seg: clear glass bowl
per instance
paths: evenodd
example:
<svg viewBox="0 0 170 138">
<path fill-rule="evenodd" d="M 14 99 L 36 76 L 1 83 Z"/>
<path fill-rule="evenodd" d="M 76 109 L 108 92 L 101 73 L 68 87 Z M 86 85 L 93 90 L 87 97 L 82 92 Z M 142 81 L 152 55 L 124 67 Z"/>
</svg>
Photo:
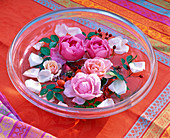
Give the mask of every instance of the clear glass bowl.
<svg viewBox="0 0 170 138">
<path fill-rule="evenodd" d="M 96 9 L 84 8 L 74 8 L 72 9 L 67 9 L 50 12 L 35 19 L 22 28 L 15 38 L 10 48 L 9 53 L 7 59 L 7 68 L 9 76 L 13 84 L 20 94 L 33 104 L 42 109 L 52 113 L 60 116 L 72 118 L 87 119 L 100 118 L 110 116 L 124 111 L 133 106 L 137 103 L 144 98 L 151 89 L 155 81 L 157 73 L 157 63 L 155 55 L 152 47 L 148 40 L 141 30 L 132 23 L 125 19 L 113 13 L 101 10 Z M 53 33 L 56 24 L 64 23 L 68 26 L 77 26 L 83 29 L 82 26 L 86 27 L 84 31 L 88 31 L 87 27 L 88 28 L 97 30 L 99 28 L 105 32 L 111 33 L 115 36 L 121 36 L 129 40 L 129 45 L 134 48 L 139 50 L 147 56 L 148 60 L 148 76 L 146 81 L 141 88 L 137 90 L 131 95 L 122 101 L 117 103 L 113 106 L 102 108 L 82 108 L 64 107 L 44 100 L 25 87 L 22 72 L 23 74 L 24 66 L 28 64 L 25 59 L 28 59 L 29 53 L 34 49 L 31 47 L 43 37 L 47 37 L 55 33 Z"/>
</svg>

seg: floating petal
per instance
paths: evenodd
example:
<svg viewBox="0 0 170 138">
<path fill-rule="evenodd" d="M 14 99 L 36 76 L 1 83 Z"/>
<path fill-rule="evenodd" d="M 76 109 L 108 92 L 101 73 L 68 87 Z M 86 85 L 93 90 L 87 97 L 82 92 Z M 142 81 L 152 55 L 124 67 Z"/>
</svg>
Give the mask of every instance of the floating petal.
<svg viewBox="0 0 170 138">
<path fill-rule="evenodd" d="M 60 101 L 59 100 L 58 105 L 59 105 L 63 106 L 68 107 L 68 105 Z"/>
<path fill-rule="evenodd" d="M 39 68 L 34 68 L 30 69 L 24 72 L 23 75 L 27 77 L 36 78 L 37 78 L 38 74 L 40 70 Z"/>
<path fill-rule="evenodd" d="M 52 72 L 49 70 L 41 70 L 39 73 L 37 78 L 40 83 L 42 83 L 47 82 L 52 80 L 54 75 L 50 73 Z"/>
<path fill-rule="evenodd" d="M 76 97 L 71 101 L 77 103 L 79 105 L 81 105 L 85 103 L 85 100 L 84 99 L 77 96 L 78 97 Z"/>
<path fill-rule="evenodd" d="M 144 70 L 145 70 L 145 62 L 133 62 L 129 64 L 130 68 L 130 70 L 134 73 L 140 72 Z"/>
<path fill-rule="evenodd" d="M 43 58 L 38 55 L 37 55 L 33 53 L 31 53 L 28 59 L 30 64 L 30 68 L 31 67 L 41 64 L 43 62 Z"/>
<path fill-rule="evenodd" d="M 107 98 L 109 99 L 106 99 L 100 103 L 97 107 L 102 107 L 113 106 L 114 104 L 114 100 L 113 102 L 112 98 Z"/>
<path fill-rule="evenodd" d="M 25 81 L 25 86 L 30 90 L 36 93 L 39 93 L 41 90 L 41 84 L 38 82 L 31 79 Z"/>
<path fill-rule="evenodd" d="M 41 47 L 44 46 L 45 42 L 39 42 L 33 46 L 36 50 L 40 50 Z"/>
<path fill-rule="evenodd" d="M 129 51 L 129 46 L 128 46 L 125 44 L 129 41 L 126 39 L 124 39 L 120 36 L 113 38 L 109 40 L 108 39 L 109 45 L 112 49 L 115 44 L 116 48 L 115 50 L 114 50 L 116 54 L 121 54 L 125 53 Z"/>
<path fill-rule="evenodd" d="M 55 31 L 56 35 L 58 35 L 60 37 L 65 36 L 68 32 L 68 27 L 64 24 L 60 24 L 62 25 L 56 25 Z"/>
<path fill-rule="evenodd" d="M 118 79 L 114 81 L 107 87 L 111 90 L 111 91 L 117 93 L 119 95 L 126 93 L 127 89 L 127 86 L 124 80 L 120 80 Z"/>
<path fill-rule="evenodd" d="M 68 34 L 72 35 L 73 36 L 77 35 L 78 34 L 82 34 L 82 32 L 80 28 L 76 27 L 68 27 Z"/>
</svg>

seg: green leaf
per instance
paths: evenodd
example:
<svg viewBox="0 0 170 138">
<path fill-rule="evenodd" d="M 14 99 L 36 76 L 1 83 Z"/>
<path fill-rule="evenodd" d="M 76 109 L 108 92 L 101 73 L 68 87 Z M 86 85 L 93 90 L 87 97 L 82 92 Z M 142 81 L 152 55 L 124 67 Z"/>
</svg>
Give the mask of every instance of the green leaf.
<svg viewBox="0 0 170 138">
<path fill-rule="evenodd" d="M 111 71 L 117 76 L 118 79 L 123 80 L 124 80 L 124 77 L 118 73 L 114 70 L 115 71 Z"/>
<path fill-rule="evenodd" d="M 125 63 L 125 59 L 121 58 L 122 65 L 123 64 Z"/>
<path fill-rule="evenodd" d="M 137 58 L 137 54 L 131 61 L 131 62 Z"/>
<path fill-rule="evenodd" d="M 52 90 L 54 91 L 52 92 L 60 92 L 64 91 L 64 89 L 56 88 Z"/>
<path fill-rule="evenodd" d="M 45 95 L 48 91 L 48 89 L 43 89 L 40 91 L 40 95 Z"/>
<path fill-rule="evenodd" d="M 100 101 L 96 101 L 94 104 L 95 108 L 96 107 L 101 103 Z"/>
<path fill-rule="evenodd" d="M 48 101 L 52 99 L 53 97 L 53 91 L 49 91 L 46 96 L 46 97 Z"/>
<path fill-rule="evenodd" d="M 44 57 L 45 55 L 41 53 L 39 55 L 40 57 Z"/>
<path fill-rule="evenodd" d="M 57 43 L 58 42 L 50 42 L 49 47 L 51 48 L 49 49 L 56 47 Z"/>
<path fill-rule="evenodd" d="M 92 105 L 88 106 L 85 108 L 94 108 L 94 106 Z"/>
<path fill-rule="evenodd" d="M 41 41 L 48 43 L 52 42 L 51 41 L 49 38 L 45 37 L 46 38 L 42 38 L 39 42 L 43 42 Z"/>
<path fill-rule="evenodd" d="M 89 103 L 94 103 L 95 99 L 94 97 L 92 100 L 88 100 Z"/>
<path fill-rule="evenodd" d="M 118 98 L 122 97 L 116 93 L 115 94 Z"/>
<path fill-rule="evenodd" d="M 127 62 L 129 63 L 132 59 L 133 58 L 132 55 L 130 55 L 126 57 Z"/>
<path fill-rule="evenodd" d="M 60 101 L 64 102 L 63 97 L 60 93 L 54 93 L 55 98 L 56 98 Z"/>
<path fill-rule="evenodd" d="M 127 70 L 128 70 L 128 66 L 125 64 L 123 64 L 123 67 Z"/>
<path fill-rule="evenodd" d="M 102 78 L 101 81 L 101 88 L 107 83 L 107 79 L 106 78 Z"/>
<path fill-rule="evenodd" d="M 89 34 L 87 36 L 88 38 L 95 35 L 99 35 L 94 32 L 89 32 Z"/>
<path fill-rule="evenodd" d="M 41 47 L 41 48 L 40 52 L 45 55 L 48 56 L 50 55 L 50 49 L 46 47 Z"/>
<path fill-rule="evenodd" d="M 87 35 L 83 32 L 81 33 L 85 36 Z"/>
<path fill-rule="evenodd" d="M 127 90 L 131 90 L 128 88 L 127 86 Z"/>
<path fill-rule="evenodd" d="M 115 76 L 116 76 L 111 70 L 110 72 L 105 73 L 108 75 Z"/>
<path fill-rule="evenodd" d="M 46 85 L 46 84 L 42 84 L 41 87 L 47 86 Z"/>
<path fill-rule="evenodd" d="M 59 41 L 59 39 L 57 35 L 51 35 L 50 37 L 52 41 L 57 42 Z"/>
<path fill-rule="evenodd" d="M 123 80 L 124 80 L 124 77 L 122 75 L 118 74 L 117 75 L 118 79 Z"/>
<path fill-rule="evenodd" d="M 50 84 L 45 87 L 48 89 L 52 89 L 57 85 L 53 84 Z"/>
<path fill-rule="evenodd" d="M 86 38 L 89 40 L 91 40 L 91 38 Z"/>
</svg>

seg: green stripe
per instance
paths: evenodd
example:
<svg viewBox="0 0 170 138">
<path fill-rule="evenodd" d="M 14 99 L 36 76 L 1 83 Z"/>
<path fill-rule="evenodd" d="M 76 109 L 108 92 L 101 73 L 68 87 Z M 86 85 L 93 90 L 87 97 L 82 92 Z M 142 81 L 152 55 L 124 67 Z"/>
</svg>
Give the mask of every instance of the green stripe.
<svg viewBox="0 0 170 138">
<path fill-rule="evenodd" d="M 72 0 L 54 0 L 55 2 L 63 6 L 68 8 L 69 7 L 85 7 L 81 5 L 71 1 Z"/>
<path fill-rule="evenodd" d="M 160 6 L 167 9 L 170 9 L 170 3 L 163 0 L 148 0 L 146 1 L 152 2 L 152 3 Z"/>
</svg>

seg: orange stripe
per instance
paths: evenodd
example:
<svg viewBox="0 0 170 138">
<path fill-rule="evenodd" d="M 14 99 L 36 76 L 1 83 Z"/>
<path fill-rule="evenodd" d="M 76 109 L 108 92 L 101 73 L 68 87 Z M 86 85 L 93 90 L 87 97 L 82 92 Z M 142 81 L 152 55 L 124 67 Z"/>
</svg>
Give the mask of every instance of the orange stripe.
<svg viewBox="0 0 170 138">
<path fill-rule="evenodd" d="M 163 32 L 167 34 L 170 34 L 167 32 L 170 32 L 170 27 L 158 22 L 155 22 L 139 15 L 135 13 L 117 5 L 112 3 L 113 2 L 99 0 L 97 1 L 98 0 L 94 1 L 97 3 L 92 2 L 92 0 L 82 0 L 84 1 L 76 0 L 71 0 L 87 7 L 102 9 L 104 10 L 113 12 L 127 19 L 133 23 L 141 29 L 146 35 L 150 36 L 150 37 L 167 44 L 170 44 L 170 37 L 160 33 L 161 32 Z M 104 7 L 100 5 L 104 5 L 106 7 Z M 151 28 L 155 28 L 153 29 Z M 134 21 L 135 20 L 137 21 Z M 142 23 L 139 23 L 140 22 Z M 148 26 L 145 26 L 146 25 Z"/>
</svg>

